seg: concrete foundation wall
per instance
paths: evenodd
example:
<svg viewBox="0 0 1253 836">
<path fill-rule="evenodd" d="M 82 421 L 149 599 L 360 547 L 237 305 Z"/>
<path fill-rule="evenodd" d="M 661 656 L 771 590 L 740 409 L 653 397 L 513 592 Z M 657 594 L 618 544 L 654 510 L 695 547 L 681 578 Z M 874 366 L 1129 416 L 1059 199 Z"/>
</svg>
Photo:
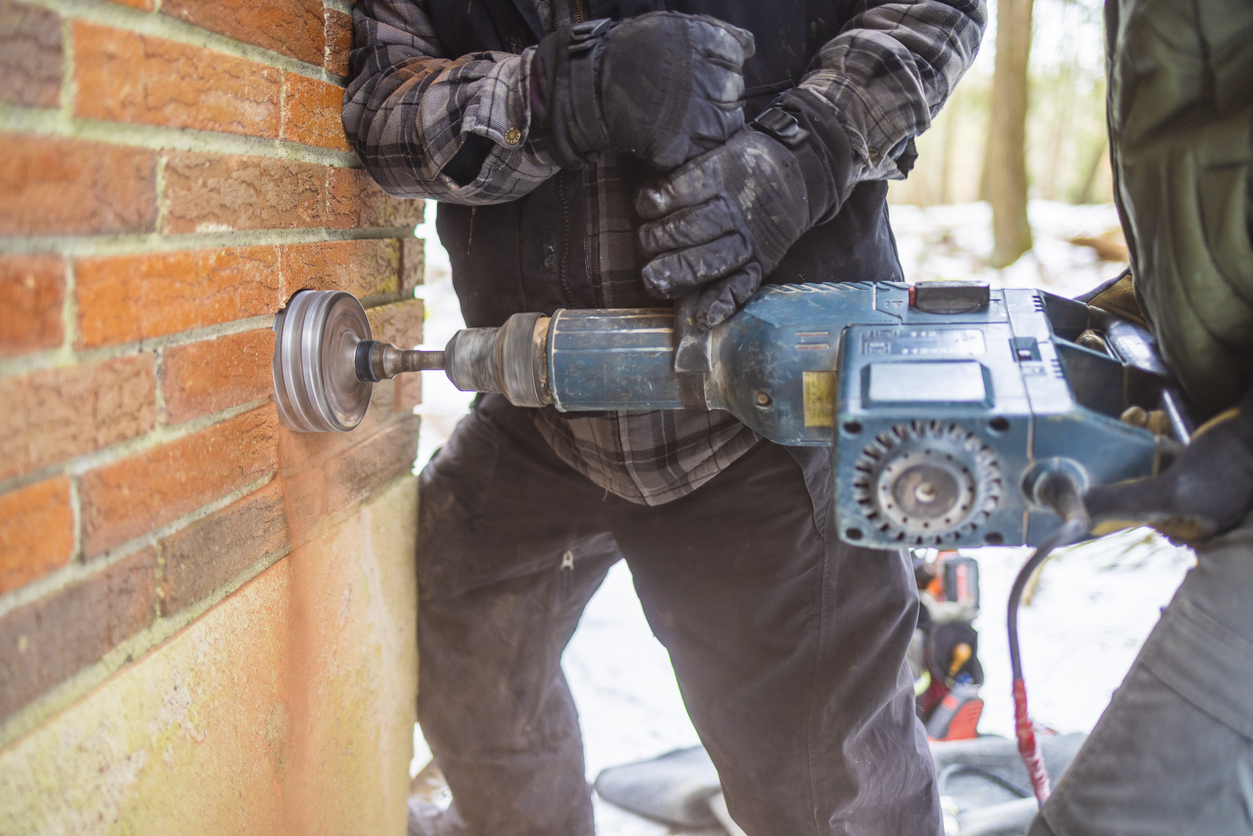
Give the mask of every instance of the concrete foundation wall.
<svg viewBox="0 0 1253 836">
<path fill-rule="evenodd" d="M 416 678 L 412 544 L 416 493 L 414 476 L 394 482 L 352 516 L 267 569 L 172 638 L 0 753 L 0 832 L 42 834 L 399 834 L 404 832 Z"/>
</svg>

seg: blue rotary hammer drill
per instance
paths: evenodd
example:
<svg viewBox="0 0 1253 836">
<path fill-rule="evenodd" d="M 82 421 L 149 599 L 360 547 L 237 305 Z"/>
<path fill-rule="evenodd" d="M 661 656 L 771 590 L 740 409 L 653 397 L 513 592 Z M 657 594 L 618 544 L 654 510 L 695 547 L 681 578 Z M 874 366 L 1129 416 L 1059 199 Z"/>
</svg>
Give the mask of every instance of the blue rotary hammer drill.
<svg viewBox="0 0 1253 836">
<path fill-rule="evenodd" d="M 1060 479 L 1076 490 L 1152 475 L 1192 431 L 1182 396 L 1173 386 L 1146 330 L 1078 302 L 1033 289 L 994 290 L 973 282 L 876 283 L 856 282 L 769 286 L 759 291 L 742 311 L 707 333 L 691 328 L 688 309 L 598 309 L 516 314 L 501 327 L 460 330 L 442 352 L 406 351 L 372 340 L 361 305 L 347 293 L 302 291 L 276 319 L 275 387 L 280 414 L 290 428 L 307 431 L 349 430 L 364 416 L 372 383 L 405 371 L 442 368 L 460 390 L 503 393 L 515 405 L 574 411 L 690 409 L 726 409 L 765 438 L 784 445 L 833 446 L 838 532 L 848 543 L 893 548 L 1038 544 L 1066 515 L 1056 495 Z"/>
</svg>

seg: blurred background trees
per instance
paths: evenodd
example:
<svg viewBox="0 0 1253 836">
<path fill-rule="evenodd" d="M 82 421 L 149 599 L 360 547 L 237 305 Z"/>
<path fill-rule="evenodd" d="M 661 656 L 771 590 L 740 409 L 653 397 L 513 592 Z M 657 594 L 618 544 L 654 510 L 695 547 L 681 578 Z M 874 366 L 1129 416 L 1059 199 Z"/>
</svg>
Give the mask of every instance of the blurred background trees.
<svg viewBox="0 0 1253 836">
<path fill-rule="evenodd" d="M 1002 268 L 1011 264 L 1032 247 L 1032 234 L 1027 212 L 1028 192 L 1026 165 L 1026 127 L 1029 97 L 1029 59 L 1032 36 L 1033 0 L 997 0 L 994 67 L 988 117 L 987 139 L 980 179 L 980 196 L 991 204 L 994 245 L 989 260 L 991 267 Z"/>
<path fill-rule="evenodd" d="M 1004 267 L 1032 248 L 1027 198 L 1077 204 L 1108 203 L 1113 201 L 1105 132 L 1103 34 L 1100 0 L 990 0 L 990 22 L 980 55 L 930 129 L 918 140 L 919 160 L 908 180 L 891 184 L 890 202 L 923 206 L 987 200 L 993 207 L 994 246 L 987 255 L 989 266 Z"/>
</svg>

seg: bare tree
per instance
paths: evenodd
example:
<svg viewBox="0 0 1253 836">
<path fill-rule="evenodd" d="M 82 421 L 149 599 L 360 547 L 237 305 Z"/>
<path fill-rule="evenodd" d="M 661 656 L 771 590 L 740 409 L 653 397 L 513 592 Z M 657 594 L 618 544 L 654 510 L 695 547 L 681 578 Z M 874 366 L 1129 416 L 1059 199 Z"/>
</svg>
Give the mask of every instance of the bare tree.
<svg viewBox="0 0 1253 836">
<path fill-rule="evenodd" d="M 1099 142 L 1092 145 L 1084 170 L 1085 174 L 1073 202 L 1079 204 L 1086 204 L 1093 203 L 1096 198 L 1096 184 L 1101 168 L 1101 164 L 1108 159 L 1108 134 L 1102 134 Z"/>
<path fill-rule="evenodd" d="M 1026 124 L 1028 105 L 1028 69 L 1032 30 L 1032 0 L 998 0 L 996 50 L 989 123 L 989 133 L 980 190 L 992 206 L 994 242 L 990 263 L 997 268 L 1009 266 L 1032 247 L 1032 235 L 1027 213 Z"/>
</svg>

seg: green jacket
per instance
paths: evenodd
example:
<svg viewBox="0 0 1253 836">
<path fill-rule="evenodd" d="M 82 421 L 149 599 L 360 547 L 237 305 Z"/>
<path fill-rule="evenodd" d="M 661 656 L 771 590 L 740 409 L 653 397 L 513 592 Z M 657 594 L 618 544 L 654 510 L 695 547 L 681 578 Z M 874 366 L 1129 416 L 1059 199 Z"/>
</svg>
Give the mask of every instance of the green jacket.
<svg viewBox="0 0 1253 836">
<path fill-rule="evenodd" d="M 1250 205 L 1253 195 L 1253 2 L 1249 0 L 1106 0 L 1108 106 L 1115 193 L 1129 247 L 1138 299 L 1156 334 L 1164 356 L 1202 412 L 1210 415 L 1234 405 L 1253 380 L 1253 253 Z"/>
</svg>

